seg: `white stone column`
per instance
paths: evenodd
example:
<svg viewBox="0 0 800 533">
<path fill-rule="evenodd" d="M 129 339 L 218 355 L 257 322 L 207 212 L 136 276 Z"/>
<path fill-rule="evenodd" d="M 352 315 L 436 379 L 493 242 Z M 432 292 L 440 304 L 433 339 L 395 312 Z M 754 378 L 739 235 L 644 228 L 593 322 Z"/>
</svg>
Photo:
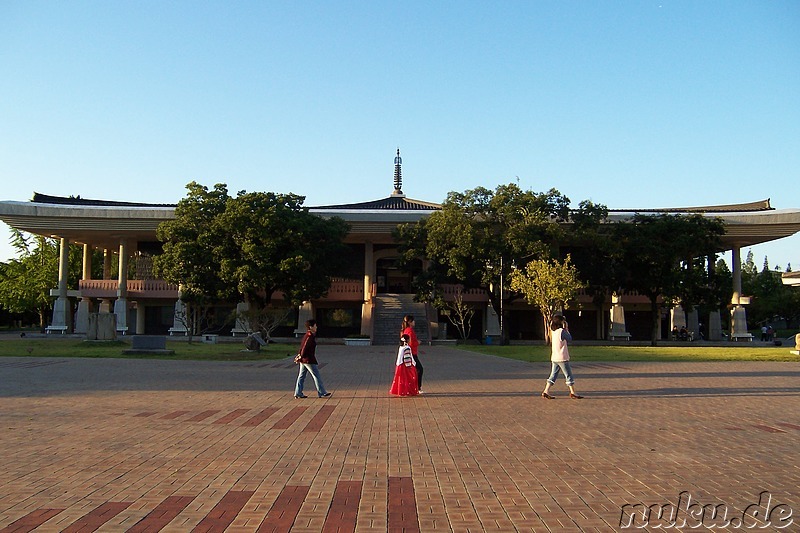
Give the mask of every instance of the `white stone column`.
<svg viewBox="0 0 800 533">
<path fill-rule="evenodd" d="M 121 239 L 119 249 L 119 266 L 118 281 L 117 298 L 114 304 L 114 313 L 117 317 L 117 331 L 126 334 L 128 327 L 128 299 L 127 301 L 128 290 L 127 283 L 128 279 L 128 275 L 127 271 L 129 262 L 128 263 L 127 243 L 126 239 Z"/>
<path fill-rule="evenodd" d="M 88 332 L 89 324 L 89 314 L 93 312 L 93 303 L 91 299 L 81 295 L 77 311 L 75 326 L 75 332 L 84 334 Z M 82 280 L 90 280 L 92 268 L 92 256 L 93 248 L 88 244 L 83 244 L 83 257 Z"/>
<path fill-rule="evenodd" d="M 373 305 L 372 296 L 373 286 L 375 282 L 375 271 L 374 248 L 372 242 L 365 242 L 364 267 L 364 293 L 363 297 L 360 335 L 371 335 L 373 315 Z M 301 325 L 302 324 L 298 324 L 298 329 Z"/>
<path fill-rule="evenodd" d="M 112 251 L 107 248 L 104 249 L 103 264 L 103 280 L 111 280 L 111 267 Z M 112 300 L 108 298 L 102 298 L 100 302 L 98 312 L 103 313 L 112 313 Z"/>
<path fill-rule="evenodd" d="M 747 328 L 746 309 L 740 304 L 742 287 L 740 248 L 738 245 L 733 247 L 732 252 L 732 266 L 733 292 L 731 302 L 733 306 L 731 313 L 731 334 L 730 339 L 734 340 L 738 338 L 747 338 L 749 335 Z"/>
<path fill-rule="evenodd" d="M 68 292 L 69 240 L 61 237 L 60 242 L 59 267 L 59 276 L 57 292 L 57 298 L 54 303 L 51 327 L 54 330 L 59 330 L 66 333 L 71 332 L 72 326 L 71 306 L 68 297 Z"/>
<path fill-rule="evenodd" d="M 135 308 L 136 320 L 135 335 L 142 335 L 146 334 L 146 305 L 139 301 L 135 301 Z"/>
</svg>

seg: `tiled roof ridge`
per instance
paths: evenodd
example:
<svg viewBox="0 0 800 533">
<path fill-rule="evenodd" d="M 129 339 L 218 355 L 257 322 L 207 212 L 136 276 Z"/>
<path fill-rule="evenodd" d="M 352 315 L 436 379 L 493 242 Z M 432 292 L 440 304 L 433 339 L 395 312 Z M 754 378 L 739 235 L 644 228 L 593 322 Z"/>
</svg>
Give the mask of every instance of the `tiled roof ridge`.
<svg viewBox="0 0 800 533">
<path fill-rule="evenodd" d="M 91 199 L 83 198 L 79 195 L 75 196 L 66 197 L 47 195 L 35 192 L 31 202 L 36 203 L 77 206 L 118 207 L 176 207 L 176 204 L 161 204 L 134 202 L 129 202 Z"/>
<path fill-rule="evenodd" d="M 366 210 L 425 210 L 432 211 L 441 209 L 441 205 L 439 204 L 412 199 L 401 196 L 392 196 L 385 198 L 371 201 L 345 204 L 318 206 L 310 207 L 310 209 L 355 210 L 361 209 Z"/>
<path fill-rule="evenodd" d="M 419 211 L 435 211 L 441 209 L 441 204 L 423 201 L 400 196 L 393 195 L 386 198 L 371 201 L 331 205 L 313 206 L 308 209 L 355 210 L 396 210 Z M 609 208 L 608 212 L 673 213 L 744 212 L 770 211 L 775 209 L 770 205 L 770 198 L 763 200 L 745 203 L 708 206 L 668 208 L 649 208 L 633 209 Z M 48 204 L 82 206 L 135 207 L 176 207 L 176 204 L 159 203 L 127 202 L 81 198 L 80 195 L 67 197 L 47 195 L 35 192 L 31 202 Z"/>
<path fill-rule="evenodd" d="M 770 199 L 745 203 L 721 205 L 693 207 L 669 208 L 620 209 L 620 208 L 609 209 L 608 212 L 630 212 L 653 213 L 696 213 L 719 212 L 745 212 L 768 211 L 775 210 L 770 204 Z"/>
</svg>

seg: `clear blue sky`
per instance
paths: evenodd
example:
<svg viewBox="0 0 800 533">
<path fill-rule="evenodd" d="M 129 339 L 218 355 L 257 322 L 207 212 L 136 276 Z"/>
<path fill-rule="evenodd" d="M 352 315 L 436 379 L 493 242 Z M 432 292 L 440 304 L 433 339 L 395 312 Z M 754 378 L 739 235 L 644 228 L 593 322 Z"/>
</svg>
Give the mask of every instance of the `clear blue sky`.
<svg viewBox="0 0 800 533">
<path fill-rule="evenodd" d="M 770 197 L 775 208 L 800 208 L 800 1 L 785 1 L 395 1 L 333 2 L 35 1 L 0 1 L 0 200 L 29 200 L 34 192 L 142 202 L 178 202 L 188 182 L 227 183 L 230 190 L 292 192 L 304 195 L 308 206 L 378 199 L 391 194 L 395 148 L 401 148 L 405 193 L 412 198 L 440 202 L 451 192 L 512 182 L 539 192 L 555 187 L 577 204 L 586 198 L 613 208 L 673 207 L 746 202 Z M 800 268 L 800 234 L 752 248 L 759 270 L 766 255 L 773 266 Z M 0 260 L 13 256 L 5 227 L 0 228 Z"/>
</svg>

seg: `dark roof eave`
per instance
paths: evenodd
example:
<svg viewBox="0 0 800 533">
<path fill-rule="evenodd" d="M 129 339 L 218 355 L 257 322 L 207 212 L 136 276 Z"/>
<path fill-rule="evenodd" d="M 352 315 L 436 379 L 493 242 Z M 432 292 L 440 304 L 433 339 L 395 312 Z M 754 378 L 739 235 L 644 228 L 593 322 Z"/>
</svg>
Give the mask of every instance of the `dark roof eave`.
<svg viewBox="0 0 800 533">
<path fill-rule="evenodd" d="M 133 202 L 128 202 L 88 199 L 79 197 L 65 197 L 46 195 L 35 192 L 31 202 L 44 204 L 74 206 L 93 207 L 145 207 L 174 208 L 177 204 L 160 204 Z"/>
<path fill-rule="evenodd" d="M 441 210 L 441 205 L 429 202 L 411 199 L 399 196 L 392 196 L 382 199 L 357 203 L 317 206 L 309 207 L 310 210 L 383 210 L 406 211 L 436 211 Z"/>
</svg>

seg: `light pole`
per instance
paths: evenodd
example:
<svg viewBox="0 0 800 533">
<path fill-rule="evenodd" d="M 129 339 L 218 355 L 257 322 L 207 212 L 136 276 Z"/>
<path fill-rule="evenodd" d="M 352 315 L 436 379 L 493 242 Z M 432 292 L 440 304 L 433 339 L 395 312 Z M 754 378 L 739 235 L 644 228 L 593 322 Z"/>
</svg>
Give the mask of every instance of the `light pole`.
<svg viewBox="0 0 800 533">
<path fill-rule="evenodd" d="M 505 340 L 504 331 L 504 315 L 503 311 L 504 307 L 504 274 L 503 257 L 501 254 L 500 261 L 500 315 L 499 319 L 500 329 L 500 344 L 504 345 Z"/>
</svg>

